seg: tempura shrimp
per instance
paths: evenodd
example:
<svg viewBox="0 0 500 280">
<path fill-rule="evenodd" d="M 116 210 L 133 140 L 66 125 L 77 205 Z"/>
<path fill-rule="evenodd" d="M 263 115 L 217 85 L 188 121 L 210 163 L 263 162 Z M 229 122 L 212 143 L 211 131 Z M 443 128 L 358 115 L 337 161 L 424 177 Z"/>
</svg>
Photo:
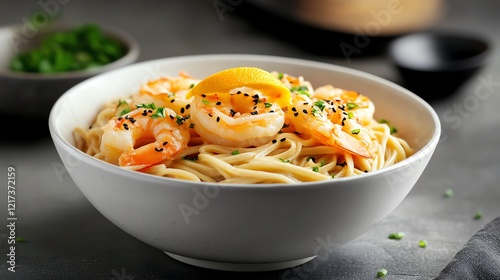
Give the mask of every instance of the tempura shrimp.
<svg viewBox="0 0 500 280">
<path fill-rule="evenodd" d="M 329 100 L 318 100 L 314 101 L 306 95 L 300 94 L 292 94 L 292 105 L 287 108 L 286 115 L 287 123 L 289 122 L 296 130 L 296 131 L 309 137 L 313 137 L 323 144 L 330 146 L 334 146 L 353 154 L 366 158 L 371 158 L 373 150 L 371 136 L 367 133 L 362 125 L 353 118 L 349 118 L 349 114 L 344 104 Z"/>
<path fill-rule="evenodd" d="M 191 106 L 191 120 L 194 125 L 194 130 L 202 137 L 205 142 L 215 144 L 238 147 L 243 147 L 258 146 L 267 143 L 274 138 L 283 126 L 284 122 L 284 112 L 277 104 L 269 103 L 262 93 L 247 87 L 242 87 L 231 90 L 228 94 L 218 94 L 195 96 Z"/>
<path fill-rule="evenodd" d="M 156 109 L 150 108 L 139 108 L 122 116 L 112 118 L 103 128 L 102 140 L 100 148 L 106 161 L 115 164 L 122 166 L 135 166 L 146 167 L 168 159 L 172 159 L 186 148 L 190 139 L 190 135 L 189 130 L 184 122 L 184 118 L 179 116 L 171 109 L 161 107 Z"/>
<path fill-rule="evenodd" d="M 142 84 L 138 92 L 133 97 L 132 101 L 136 104 L 147 104 L 154 103 L 158 107 L 162 107 L 169 108 L 175 111 L 176 114 L 185 114 L 186 106 L 189 108 L 188 104 L 192 101 L 192 98 L 186 100 L 186 94 L 192 86 L 196 84 L 199 80 L 194 79 L 184 72 L 180 72 L 178 77 L 172 77 L 164 76 L 147 82 Z"/>
</svg>

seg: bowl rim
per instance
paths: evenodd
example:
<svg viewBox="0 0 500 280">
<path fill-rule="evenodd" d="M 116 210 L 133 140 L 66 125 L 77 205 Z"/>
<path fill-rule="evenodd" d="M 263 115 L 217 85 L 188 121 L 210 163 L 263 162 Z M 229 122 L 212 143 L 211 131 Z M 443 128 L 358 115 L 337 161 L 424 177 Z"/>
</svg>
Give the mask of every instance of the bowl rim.
<svg viewBox="0 0 500 280">
<path fill-rule="evenodd" d="M 69 28 L 77 27 L 86 24 L 95 24 L 99 26 L 104 34 L 112 37 L 118 40 L 127 47 L 127 52 L 120 58 L 110 63 L 92 69 L 71 71 L 56 73 L 46 74 L 27 72 L 19 72 L 11 71 L 8 69 L 0 69 L 0 76 L 7 78 L 29 79 L 36 80 L 54 80 L 80 78 L 84 78 L 112 70 L 135 62 L 138 58 L 140 53 L 140 48 L 139 44 L 133 36 L 122 30 L 107 24 L 102 23 L 86 22 L 77 23 L 75 22 L 62 21 L 60 22 L 54 22 L 53 25 L 47 26 L 48 28 L 52 27 L 57 30 L 63 30 Z M 18 32 L 25 25 L 19 24 L 12 24 L 0 27 L 0 32 L 4 31 L 7 32 Z"/>
<path fill-rule="evenodd" d="M 480 33 L 476 33 L 460 30 L 427 30 L 404 35 L 396 38 L 389 43 L 388 50 L 389 55 L 393 62 L 396 66 L 405 68 L 410 70 L 417 71 L 434 73 L 446 71 L 456 72 L 480 67 L 486 64 L 490 55 L 491 55 L 493 43 L 491 39 L 485 35 Z M 444 61 L 438 66 L 422 66 L 407 62 L 407 60 L 404 60 L 397 54 L 399 49 L 404 45 L 406 41 L 419 37 L 427 39 L 429 38 L 438 39 L 450 38 L 467 41 L 480 45 L 483 45 L 484 49 L 480 52 L 472 56 L 461 59 Z"/>
<path fill-rule="evenodd" d="M 258 188 L 280 188 L 321 186 L 327 183 L 344 182 L 386 174 L 396 169 L 403 168 L 421 160 L 433 153 L 439 142 L 441 134 L 441 124 L 436 111 L 422 98 L 410 91 L 390 81 L 366 72 L 338 65 L 307 59 L 270 55 L 248 54 L 201 54 L 197 55 L 186 55 L 148 60 L 103 73 L 85 80 L 74 86 L 60 96 L 51 109 L 48 120 L 49 131 L 54 144 L 58 145 L 70 154 L 77 154 L 79 160 L 98 168 L 102 169 L 117 175 L 165 185 L 170 182 L 190 185 L 196 187 L 214 186 L 219 187 L 227 187 L 239 189 Z M 340 71 L 348 74 L 377 82 L 396 89 L 401 93 L 417 102 L 426 109 L 433 121 L 435 127 L 431 137 L 416 153 L 393 165 L 375 171 L 348 177 L 336 178 L 329 181 L 322 181 L 302 182 L 295 184 L 281 183 L 247 184 L 197 182 L 180 179 L 159 176 L 146 173 L 128 170 L 88 155 L 69 143 L 62 135 L 56 126 L 56 115 L 67 96 L 92 83 L 97 79 L 101 79 L 109 75 L 117 75 L 132 68 L 140 68 L 149 65 L 180 61 L 240 60 L 263 61 L 303 65 L 318 68 Z"/>
</svg>

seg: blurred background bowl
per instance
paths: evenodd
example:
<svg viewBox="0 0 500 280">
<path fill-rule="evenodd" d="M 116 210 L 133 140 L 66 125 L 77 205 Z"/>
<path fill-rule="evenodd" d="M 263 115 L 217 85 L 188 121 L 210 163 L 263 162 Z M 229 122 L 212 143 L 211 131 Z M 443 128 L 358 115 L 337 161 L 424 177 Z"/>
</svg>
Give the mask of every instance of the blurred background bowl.
<svg viewBox="0 0 500 280">
<path fill-rule="evenodd" d="M 46 127 L 49 113 L 56 100 L 66 91 L 73 86 L 92 76 L 133 63 L 139 56 L 139 46 L 135 39 L 126 33 L 109 26 L 99 24 L 103 35 L 117 41 L 124 49 L 124 56 L 108 64 L 87 70 L 79 70 L 57 73 L 39 73 L 14 71 L 10 69 L 11 61 L 17 54 L 37 48 L 43 39 L 49 34 L 60 31 L 68 31 L 80 26 L 81 24 L 61 22 L 57 22 L 40 29 L 28 24 L 5 26 L 0 29 L 0 116 L 16 119 L 21 122 L 26 121 L 44 126 L 40 133 L 47 134 Z M 22 130 L 18 130 L 17 134 L 23 134 Z"/>
<path fill-rule="evenodd" d="M 346 58 L 348 62 L 353 58 L 372 56 L 383 54 L 389 42 L 393 39 L 406 34 L 430 29 L 441 20 L 446 10 L 446 0 L 399 1 L 387 0 L 368 1 L 364 0 L 317 0 L 313 1 L 303 0 L 277 0 L 273 1 L 261 0 L 246 0 L 235 12 L 247 20 L 259 30 L 290 43 L 290 44 L 314 54 Z"/>
<path fill-rule="evenodd" d="M 57 101 L 50 114 L 49 126 L 53 142 L 72 179 L 90 202 L 101 214 L 127 233 L 181 261 L 198 266 L 226 270 L 270 270 L 287 268 L 307 262 L 327 250 L 331 250 L 359 237 L 392 212 L 410 192 L 429 162 L 439 141 L 441 126 L 436 112 L 423 100 L 409 91 L 387 80 L 359 71 L 330 64 L 291 58 L 256 55 L 201 55 L 168 58 L 142 62 L 93 77 L 70 89 Z M 294 185 L 282 184 L 222 184 L 204 183 L 173 179 L 127 170 L 90 156 L 76 148 L 73 132 L 76 127 L 87 127 L 92 121 L 102 105 L 109 101 L 131 93 L 148 78 L 150 69 L 157 69 L 159 76 L 177 76 L 180 70 L 200 79 L 224 69 L 241 66 L 253 66 L 269 71 L 276 71 L 303 77 L 314 86 L 331 85 L 361 92 L 369 97 L 376 105 L 375 118 L 390 120 L 398 129 L 398 135 L 408 141 L 415 153 L 399 163 L 376 171 L 349 177 Z"/>
<path fill-rule="evenodd" d="M 479 34 L 471 34 L 466 32 L 437 30 L 433 31 L 420 32 L 400 37 L 389 44 L 389 56 L 400 75 L 401 80 L 400 84 L 422 97 L 428 101 L 435 101 L 442 100 L 452 95 L 482 68 L 487 64 L 491 51 L 491 44 L 489 39 Z"/>
</svg>

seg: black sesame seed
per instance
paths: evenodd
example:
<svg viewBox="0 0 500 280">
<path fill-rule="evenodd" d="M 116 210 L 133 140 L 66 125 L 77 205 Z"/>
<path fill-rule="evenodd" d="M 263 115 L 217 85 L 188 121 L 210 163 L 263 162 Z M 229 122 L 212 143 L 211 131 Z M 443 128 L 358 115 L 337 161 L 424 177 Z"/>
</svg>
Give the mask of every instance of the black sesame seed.
<svg viewBox="0 0 500 280">
<path fill-rule="evenodd" d="M 118 117 L 118 120 L 122 120 L 123 119 L 120 115 L 120 117 Z"/>
<path fill-rule="evenodd" d="M 188 109 L 190 108 L 190 104 L 187 104 L 185 108 Z"/>
<path fill-rule="evenodd" d="M 209 118 L 210 117 L 213 117 L 212 114 L 208 113 Z"/>
<path fill-rule="evenodd" d="M 206 97 L 206 94 L 203 94 L 200 96 L 205 97 Z"/>
<path fill-rule="evenodd" d="M 182 113 L 186 112 L 185 111 L 184 107 L 181 107 L 180 112 Z"/>
<path fill-rule="evenodd" d="M 217 104 L 215 105 L 221 105 L 221 102 L 219 101 L 215 103 Z"/>
<path fill-rule="evenodd" d="M 244 93 L 244 96 L 249 96 L 249 94 L 248 93 Z"/>
<path fill-rule="evenodd" d="M 123 124 L 123 126 L 127 131 L 129 128 L 127 124 Z"/>
<path fill-rule="evenodd" d="M 287 138 L 282 138 L 281 137 L 280 142 L 284 142 L 286 139 Z"/>
<path fill-rule="evenodd" d="M 275 143 L 277 143 L 277 141 L 278 140 L 274 139 L 272 141 L 273 145 Z"/>
<path fill-rule="evenodd" d="M 303 109 L 303 113 L 306 114 L 309 112 L 305 109 Z"/>
<path fill-rule="evenodd" d="M 163 151 L 163 148 L 155 148 L 155 151 L 159 152 Z"/>
<path fill-rule="evenodd" d="M 168 141 L 166 141 L 161 144 L 164 146 L 168 144 Z"/>
<path fill-rule="evenodd" d="M 175 99 L 171 99 L 170 102 L 173 103 L 175 102 Z"/>
<path fill-rule="evenodd" d="M 241 94 L 241 91 L 237 91 L 237 94 Z"/>
<path fill-rule="evenodd" d="M 295 112 L 297 111 L 295 107 L 291 107 L 293 108 L 291 109 L 294 113 Z"/>
<path fill-rule="evenodd" d="M 296 112 L 294 113 L 294 117 L 296 117 L 300 114 L 297 112 Z"/>
<path fill-rule="evenodd" d="M 216 122 L 219 122 L 220 121 L 220 117 L 218 116 L 217 115 Z"/>
</svg>

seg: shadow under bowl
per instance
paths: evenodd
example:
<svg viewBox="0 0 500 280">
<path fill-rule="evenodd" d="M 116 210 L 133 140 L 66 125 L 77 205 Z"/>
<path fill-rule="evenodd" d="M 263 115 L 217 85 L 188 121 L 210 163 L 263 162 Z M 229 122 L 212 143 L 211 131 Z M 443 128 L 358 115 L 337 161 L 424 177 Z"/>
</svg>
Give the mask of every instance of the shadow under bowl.
<svg viewBox="0 0 500 280">
<path fill-rule="evenodd" d="M 402 78 L 402 85 L 428 101 L 433 101 L 445 99 L 453 94 L 482 68 L 487 62 L 490 49 L 490 44 L 487 39 L 478 35 L 467 34 L 460 32 L 431 31 L 416 33 L 400 37 L 392 41 L 389 46 L 389 54 L 392 61 Z"/>
</svg>

